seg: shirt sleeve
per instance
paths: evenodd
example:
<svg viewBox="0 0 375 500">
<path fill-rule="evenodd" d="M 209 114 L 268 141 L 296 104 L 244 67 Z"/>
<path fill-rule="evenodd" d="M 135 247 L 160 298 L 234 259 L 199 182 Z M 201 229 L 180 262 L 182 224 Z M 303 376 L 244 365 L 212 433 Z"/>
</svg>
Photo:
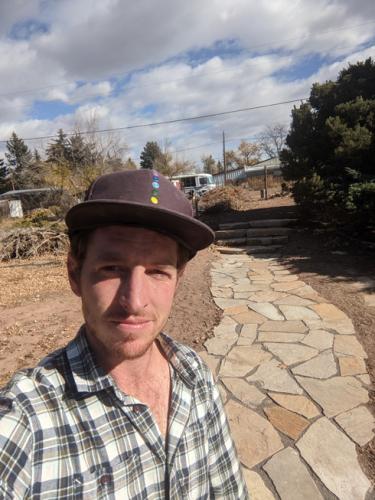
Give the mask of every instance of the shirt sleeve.
<svg viewBox="0 0 375 500">
<path fill-rule="evenodd" d="M 225 413 L 220 395 L 216 385 L 212 378 L 213 390 L 213 394 L 212 405 L 209 424 L 209 460 L 210 482 L 210 498 L 232 500 L 248 500 L 249 498 L 246 485 L 241 470 L 241 465 L 238 459 L 234 443 L 231 436 L 227 419 Z"/>
<path fill-rule="evenodd" d="M 26 418 L 21 410 L 17 409 L 11 399 L 0 397 L 0 498 L 9 499 L 22 499 L 27 497 L 31 482 L 31 463 L 32 435 Z"/>
</svg>

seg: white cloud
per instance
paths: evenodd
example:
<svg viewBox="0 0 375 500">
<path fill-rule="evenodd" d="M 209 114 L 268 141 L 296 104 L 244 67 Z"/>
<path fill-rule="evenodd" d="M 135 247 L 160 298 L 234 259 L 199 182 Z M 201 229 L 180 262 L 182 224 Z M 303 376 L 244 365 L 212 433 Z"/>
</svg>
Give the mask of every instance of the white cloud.
<svg viewBox="0 0 375 500">
<path fill-rule="evenodd" d="M 316 0 L 312 2 L 308 0 L 220 0 L 180 2 L 173 0 L 126 2 L 122 0 L 37 0 L 9 2 L 3 17 L 0 4 L 0 70 L 3 77 L 0 81 L 0 139 L 8 137 L 13 130 L 25 138 L 54 133 L 61 127 L 67 132 L 95 117 L 101 128 L 120 127 L 140 123 L 168 120 L 306 97 L 313 82 L 336 78 L 340 69 L 348 63 L 375 54 L 374 47 L 362 51 L 359 46 L 374 38 L 375 5 L 373 0 Z M 266 125 L 278 121 L 289 123 L 291 105 L 287 105 L 219 117 L 208 120 L 121 131 L 136 156 L 147 140 L 171 139 L 174 149 L 192 148 L 205 143 L 218 142 L 217 146 L 190 150 L 185 155 L 198 160 L 203 152 L 221 156 L 221 133 L 224 128 L 229 137 L 252 137 Z M 13 24 L 25 21 L 35 16 L 49 28 L 47 33 L 35 35 L 28 40 L 12 40 L 7 37 Z M 34 101 L 58 101 L 76 107 L 72 113 L 43 120 L 34 117 L 31 111 Z M 276 72 L 301 67 L 315 53 L 327 59 L 320 68 L 314 67 L 286 80 Z M 125 87 L 111 77 L 132 72 Z"/>
</svg>

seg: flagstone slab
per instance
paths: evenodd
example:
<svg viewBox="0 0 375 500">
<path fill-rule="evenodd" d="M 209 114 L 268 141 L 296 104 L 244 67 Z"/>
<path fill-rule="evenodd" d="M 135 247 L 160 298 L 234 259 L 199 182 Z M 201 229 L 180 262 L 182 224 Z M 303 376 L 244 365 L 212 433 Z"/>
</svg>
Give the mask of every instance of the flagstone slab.
<svg viewBox="0 0 375 500">
<path fill-rule="evenodd" d="M 375 307 L 375 294 L 373 293 L 361 293 L 362 297 L 364 300 L 365 304 L 369 307 Z"/>
<path fill-rule="evenodd" d="M 247 468 L 243 468 L 243 473 L 246 484 L 249 491 L 251 495 L 251 500 L 276 500 L 272 492 L 268 489 L 260 475 L 255 472 L 256 471 L 251 471 Z"/>
<path fill-rule="evenodd" d="M 319 329 L 326 330 L 332 330 L 337 333 L 343 335 L 351 335 L 355 334 L 355 330 L 352 322 L 349 318 L 348 320 L 336 320 L 338 321 L 323 320 L 315 321 L 317 320 L 310 321 L 312 320 L 305 320 L 306 324 L 313 330 Z"/>
<path fill-rule="evenodd" d="M 275 276 L 290 275 L 291 273 L 292 272 L 286 269 L 278 269 L 274 267 L 270 268 L 275 275 Z"/>
<path fill-rule="evenodd" d="M 371 385 L 371 383 L 370 376 L 367 374 L 363 375 L 360 375 L 356 377 L 356 378 L 360 380 L 361 383 L 367 386 Z"/>
<path fill-rule="evenodd" d="M 287 275 L 276 275 L 274 276 L 274 280 L 277 282 L 291 282 L 298 281 L 298 276 L 293 274 L 289 274 Z"/>
<path fill-rule="evenodd" d="M 282 313 L 283 313 L 287 320 L 293 320 L 320 319 L 316 312 L 306 307 L 302 306 L 296 306 L 280 305 L 279 307 Z"/>
<path fill-rule="evenodd" d="M 223 404 L 225 404 L 229 398 L 228 399 L 228 394 L 225 388 L 222 384 L 218 384 L 218 388 Z"/>
<path fill-rule="evenodd" d="M 356 357 L 367 358 L 367 355 L 362 346 L 359 342 L 355 336 L 348 336 L 336 335 L 334 339 L 334 351 L 336 355 L 340 354 L 344 354 L 351 355 Z"/>
<path fill-rule="evenodd" d="M 289 296 L 274 301 L 273 303 L 276 305 L 283 305 L 302 306 L 306 306 L 313 305 L 316 303 L 310 299 L 303 298 L 296 295 L 287 295 Z"/>
<path fill-rule="evenodd" d="M 316 403 L 317 403 L 323 408 L 324 414 L 328 417 L 333 417 L 339 414 L 352 409 L 357 406 L 367 403 L 369 399 L 368 391 L 362 387 L 361 383 L 353 377 L 336 377 L 326 380 L 320 380 L 296 376 L 296 378 L 299 383 Z"/>
<path fill-rule="evenodd" d="M 197 354 L 200 356 L 210 369 L 215 378 L 217 373 L 220 362 L 220 358 L 215 357 L 211 355 L 205 351 L 201 351 Z"/>
<path fill-rule="evenodd" d="M 361 406 L 339 415 L 335 419 L 340 426 L 358 445 L 363 446 L 367 444 L 374 436 L 374 430 L 375 420 L 370 411 L 365 406 Z"/>
<path fill-rule="evenodd" d="M 312 358 L 318 354 L 318 351 L 315 349 L 310 347 L 297 344 L 271 343 L 264 343 L 265 347 L 276 356 L 281 359 L 282 362 L 289 366 L 290 365 L 308 360 Z"/>
<path fill-rule="evenodd" d="M 211 287 L 210 290 L 213 297 L 220 298 L 232 298 L 233 294 L 233 291 L 229 288 Z"/>
<path fill-rule="evenodd" d="M 254 339 L 245 337 L 239 337 L 237 342 L 237 346 L 249 346 L 253 344 L 256 336 L 255 335 Z"/>
<path fill-rule="evenodd" d="M 235 315 L 245 313 L 248 311 L 247 305 L 241 305 L 237 306 L 229 307 L 225 309 L 224 308 L 224 313 L 230 315 Z"/>
<path fill-rule="evenodd" d="M 260 285 L 254 285 L 250 280 L 248 284 L 243 284 L 233 285 L 233 290 L 235 293 L 240 292 L 249 292 L 256 291 L 260 289 L 263 289 L 263 283 L 258 284 Z"/>
<path fill-rule="evenodd" d="M 248 298 L 254 302 L 273 302 L 279 299 L 280 299 L 284 298 L 288 296 L 288 294 L 284 292 L 278 292 L 270 290 L 264 290 L 266 291 L 262 291 L 256 292 L 250 295 Z"/>
<path fill-rule="evenodd" d="M 225 288 L 233 286 L 234 283 L 232 278 L 228 277 L 224 277 L 224 274 L 223 277 L 219 277 L 215 276 L 212 277 L 212 284 L 216 287 Z"/>
<path fill-rule="evenodd" d="M 308 329 L 305 324 L 301 321 L 266 321 L 259 327 L 259 331 L 271 331 L 276 332 L 297 333 L 304 333 L 308 331 Z"/>
<path fill-rule="evenodd" d="M 310 377 L 320 379 L 326 379 L 337 374 L 337 365 L 331 350 L 322 353 L 310 360 L 301 364 L 296 367 L 292 368 L 292 372 L 297 375 L 301 375 L 306 377 Z"/>
<path fill-rule="evenodd" d="M 304 334 L 289 333 L 281 332 L 260 332 L 258 335 L 258 342 L 265 342 L 288 343 L 292 343 L 299 342 L 303 340 L 305 336 Z"/>
<path fill-rule="evenodd" d="M 310 466 L 325 486 L 341 500 L 365 500 L 366 494 L 370 490 L 371 484 L 359 465 L 355 446 L 345 434 L 339 430 L 326 418 L 322 418 L 313 423 L 296 444 L 303 458 Z"/>
<path fill-rule="evenodd" d="M 235 321 L 228 316 L 224 315 L 221 319 L 220 323 L 219 323 L 218 327 L 225 325 L 232 325 L 236 326 L 238 324 Z"/>
<path fill-rule="evenodd" d="M 246 300 L 236 299 L 214 298 L 215 303 L 220 309 L 225 310 L 229 308 L 231 308 L 241 306 L 246 306 L 247 302 Z"/>
<path fill-rule="evenodd" d="M 315 348 L 321 351 L 322 350 L 331 349 L 333 345 L 334 335 L 329 332 L 325 330 L 311 330 L 304 338 L 302 342 L 307 345 Z"/>
<path fill-rule="evenodd" d="M 317 486 L 313 480 L 307 468 L 301 460 L 297 451 L 289 447 L 274 455 L 263 467 L 271 479 L 281 499 L 282 500 L 324 500 Z"/>
<path fill-rule="evenodd" d="M 302 394 L 303 391 L 286 369 L 279 361 L 274 359 L 263 363 L 258 368 L 255 373 L 247 377 L 248 382 L 258 382 L 261 387 L 266 390 L 283 393 Z"/>
<path fill-rule="evenodd" d="M 248 301 L 248 307 L 258 313 L 266 317 L 267 319 L 272 320 L 276 320 L 282 321 L 285 319 L 284 317 L 276 307 L 272 304 L 268 302 L 256 302 Z"/>
<path fill-rule="evenodd" d="M 357 375 L 366 374 L 367 370 L 366 365 L 363 358 L 360 358 L 352 356 L 347 356 L 345 357 L 339 357 L 339 363 L 341 376 Z"/>
<path fill-rule="evenodd" d="M 320 410 L 313 404 L 311 400 L 306 397 L 301 395 L 283 394 L 272 392 L 268 392 L 269 397 L 281 406 L 293 412 L 300 414 L 309 419 L 314 418 L 320 415 Z"/>
<path fill-rule="evenodd" d="M 271 354 L 263 349 L 259 344 L 254 346 L 242 346 L 234 347 L 222 362 L 220 373 L 220 377 L 241 377 L 246 375 L 250 371 L 261 363 L 272 358 Z"/>
<path fill-rule="evenodd" d="M 240 460 L 245 466 L 251 468 L 279 451 L 284 447 L 279 435 L 272 425 L 265 419 L 252 410 L 245 407 L 236 402 L 230 400 L 225 407 L 233 439 L 234 439 Z"/>
<path fill-rule="evenodd" d="M 258 328 L 256 324 L 244 324 L 241 329 L 240 333 L 240 337 L 244 337 L 249 338 L 254 340 L 257 333 L 257 328 Z"/>
<path fill-rule="evenodd" d="M 214 329 L 214 337 L 228 337 L 233 338 L 237 336 L 236 330 L 237 324 L 232 319 L 232 323 L 229 324 L 221 323 L 216 327 Z"/>
<path fill-rule="evenodd" d="M 307 283 L 302 282 L 302 286 L 297 290 L 293 293 L 302 297 L 309 298 L 313 300 L 314 300 L 314 297 L 319 297 L 319 296 L 318 292 L 311 287 L 312 286 L 305 284 Z M 324 302 L 324 300 L 321 301 Z"/>
<path fill-rule="evenodd" d="M 264 316 L 257 313 L 246 308 L 246 312 L 242 312 L 238 314 L 233 314 L 232 317 L 237 323 L 242 324 L 247 324 L 251 323 L 256 324 L 261 324 L 263 323 L 268 319 L 264 317 Z"/>
<path fill-rule="evenodd" d="M 266 270 L 269 268 L 269 264 L 266 262 L 257 260 L 255 261 L 249 262 L 248 267 L 249 269 L 254 271 L 261 270 Z"/>
<path fill-rule="evenodd" d="M 246 324 L 242 326 L 242 327 L 237 343 L 238 346 L 252 345 L 256 339 L 257 335 L 257 324 Z"/>
<path fill-rule="evenodd" d="M 244 380 L 236 377 L 227 377 L 221 379 L 222 382 L 228 390 L 232 394 L 245 405 L 255 407 L 260 406 L 263 401 L 268 397 L 254 386 L 255 385 L 250 384 Z"/>
<path fill-rule="evenodd" d="M 214 337 L 209 339 L 205 341 L 204 345 L 206 348 L 209 354 L 214 355 L 218 355 L 225 356 L 231 348 L 236 342 L 239 336 L 234 337 Z"/>
<path fill-rule="evenodd" d="M 279 406 L 270 406 L 264 408 L 264 411 L 269 420 L 275 428 L 292 439 L 296 440 L 301 434 L 310 424 L 310 422 L 302 416 L 288 410 Z"/>
<path fill-rule="evenodd" d="M 272 274 L 264 274 L 266 273 L 261 274 L 257 274 L 251 273 L 253 274 L 248 274 L 248 276 L 251 282 L 254 283 L 259 283 L 261 282 L 269 284 L 273 282 L 274 280 L 274 278 Z"/>
<path fill-rule="evenodd" d="M 345 320 L 349 317 L 342 311 L 334 305 L 329 303 L 319 303 L 310 307 L 324 320 L 334 321 L 341 320 Z"/>
<path fill-rule="evenodd" d="M 270 286 L 276 291 L 283 291 L 285 292 L 298 289 L 302 287 L 304 284 L 304 282 L 297 280 L 297 281 L 282 283 L 275 283 Z"/>
<path fill-rule="evenodd" d="M 249 292 L 236 292 L 233 294 L 233 298 L 236 299 L 247 299 L 249 296 Z"/>
</svg>

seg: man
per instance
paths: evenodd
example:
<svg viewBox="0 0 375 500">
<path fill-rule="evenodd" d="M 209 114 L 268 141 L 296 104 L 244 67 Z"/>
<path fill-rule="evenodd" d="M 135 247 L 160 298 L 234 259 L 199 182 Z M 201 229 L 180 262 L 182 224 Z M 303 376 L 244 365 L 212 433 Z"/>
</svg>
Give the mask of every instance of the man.
<svg viewBox="0 0 375 500">
<path fill-rule="evenodd" d="M 35 368 L 18 372 L 0 394 L 0 497 L 42 499 L 72 498 L 135 499 L 206 499 L 210 498 L 245 499 L 247 495 L 219 395 L 210 372 L 194 351 L 175 342 L 161 332 L 167 320 L 179 280 L 189 259 L 213 241 L 213 233 L 208 227 L 193 218 L 189 202 L 172 184 L 155 171 L 142 170 L 113 173 L 98 178 L 89 189 L 85 201 L 73 207 L 66 216 L 71 246 L 68 258 L 68 275 L 73 292 L 81 298 L 85 323 L 74 340 L 64 348 L 50 355 Z"/>
</svg>

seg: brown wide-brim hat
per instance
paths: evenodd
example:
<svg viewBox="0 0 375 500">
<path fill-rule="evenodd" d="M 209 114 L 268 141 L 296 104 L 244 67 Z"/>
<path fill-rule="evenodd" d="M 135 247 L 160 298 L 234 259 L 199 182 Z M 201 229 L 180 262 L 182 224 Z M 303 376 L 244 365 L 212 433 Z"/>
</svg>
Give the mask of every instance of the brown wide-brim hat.
<svg viewBox="0 0 375 500">
<path fill-rule="evenodd" d="M 155 170 L 141 169 L 142 170 L 122 171 L 104 175 L 96 179 L 87 191 L 84 201 L 72 207 L 68 212 L 65 219 L 70 235 L 82 231 L 110 225 L 130 225 L 143 227 L 160 232 L 176 240 L 190 251 L 190 256 L 210 245 L 214 240 L 214 233 L 208 226 L 194 218 L 191 204 L 184 194 L 162 175 Z"/>
</svg>

